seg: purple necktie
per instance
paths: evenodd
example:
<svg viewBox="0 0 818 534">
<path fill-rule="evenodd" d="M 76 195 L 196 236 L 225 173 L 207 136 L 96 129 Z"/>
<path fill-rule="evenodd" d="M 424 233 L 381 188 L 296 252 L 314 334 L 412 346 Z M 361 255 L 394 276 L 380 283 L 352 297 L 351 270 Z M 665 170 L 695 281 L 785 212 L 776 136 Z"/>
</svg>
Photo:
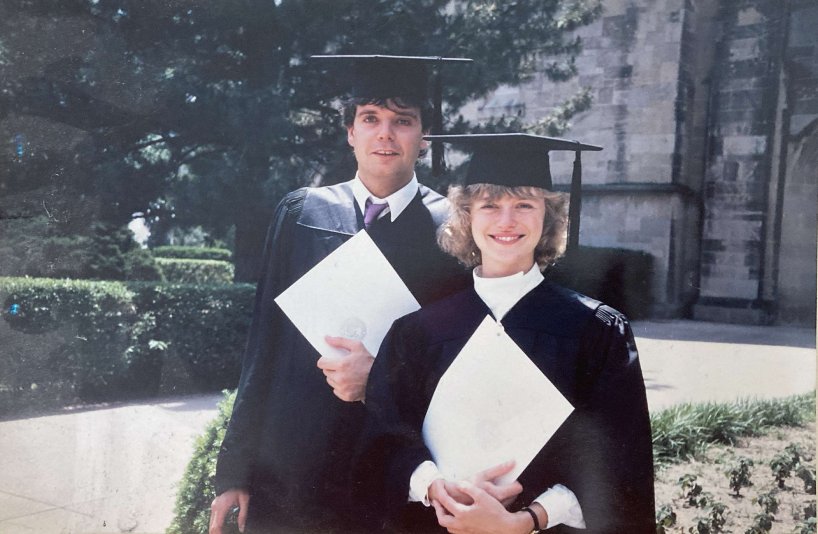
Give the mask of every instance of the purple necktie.
<svg viewBox="0 0 818 534">
<path fill-rule="evenodd" d="M 365 228 L 368 230 L 373 222 L 377 219 L 379 215 L 388 205 L 387 203 L 377 204 L 373 203 L 371 199 L 367 199 L 365 205 L 365 209 L 364 218 Z"/>
</svg>

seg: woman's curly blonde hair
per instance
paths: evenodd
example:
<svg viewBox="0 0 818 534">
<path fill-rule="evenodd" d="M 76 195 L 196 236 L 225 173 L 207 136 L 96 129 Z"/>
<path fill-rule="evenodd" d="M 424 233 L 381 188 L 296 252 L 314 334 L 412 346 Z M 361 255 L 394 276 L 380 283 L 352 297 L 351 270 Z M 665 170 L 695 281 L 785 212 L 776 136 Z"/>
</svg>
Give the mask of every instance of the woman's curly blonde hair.
<svg viewBox="0 0 818 534">
<path fill-rule="evenodd" d="M 457 185 L 449 187 L 448 198 L 451 204 L 449 218 L 440 228 L 438 235 L 438 243 L 442 249 L 469 267 L 473 267 L 482 264 L 481 252 L 474 241 L 471 228 L 471 217 L 470 210 L 473 203 L 486 197 L 492 201 L 508 196 L 525 199 L 530 198 L 543 199 L 545 206 L 542 235 L 534 251 L 534 259 L 541 270 L 554 263 L 564 253 L 566 245 L 566 235 L 568 220 L 566 207 L 568 202 L 568 194 L 553 192 L 534 187 L 508 187 L 489 184 L 476 184 L 464 187 Z"/>
</svg>

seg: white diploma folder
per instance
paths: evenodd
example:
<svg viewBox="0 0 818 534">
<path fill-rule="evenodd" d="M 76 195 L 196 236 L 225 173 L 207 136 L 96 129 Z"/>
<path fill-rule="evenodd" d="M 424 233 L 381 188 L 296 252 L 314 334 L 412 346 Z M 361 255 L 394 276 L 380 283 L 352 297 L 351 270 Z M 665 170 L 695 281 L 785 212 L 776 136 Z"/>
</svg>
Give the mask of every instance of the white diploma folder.
<svg viewBox="0 0 818 534">
<path fill-rule="evenodd" d="M 515 460 L 514 470 L 495 480 L 499 485 L 515 481 L 573 411 L 573 407 L 548 379 L 492 318 L 487 316 L 441 378 L 434 393 L 423 424 L 423 436 L 437 466 L 447 479 L 456 480 L 466 478 L 506 461 Z"/>
<path fill-rule="evenodd" d="M 345 356 L 347 351 L 332 347 L 324 340 L 325 335 L 346 337 L 361 341 L 371 354 L 376 355 L 382 341 L 395 319 L 421 308 L 416 300 L 372 239 L 365 231 L 361 231 L 335 250 L 278 296 L 275 301 L 303 335 L 322 356 Z"/>
</svg>

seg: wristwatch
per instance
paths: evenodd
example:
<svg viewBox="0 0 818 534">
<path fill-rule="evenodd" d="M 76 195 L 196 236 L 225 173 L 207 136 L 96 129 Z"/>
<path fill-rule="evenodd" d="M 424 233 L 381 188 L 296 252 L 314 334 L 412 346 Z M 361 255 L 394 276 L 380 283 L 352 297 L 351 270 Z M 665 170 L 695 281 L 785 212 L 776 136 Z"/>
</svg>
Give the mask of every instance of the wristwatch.
<svg viewBox="0 0 818 534">
<path fill-rule="evenodd" d="M 523 507 L 520 511 L 525 511 L 529 513 L 533 520 L 533 528 L 529 534 L 539 534 L 541 531 L 538 518 L 536 513 L 529 507 Z"/>
</svg>

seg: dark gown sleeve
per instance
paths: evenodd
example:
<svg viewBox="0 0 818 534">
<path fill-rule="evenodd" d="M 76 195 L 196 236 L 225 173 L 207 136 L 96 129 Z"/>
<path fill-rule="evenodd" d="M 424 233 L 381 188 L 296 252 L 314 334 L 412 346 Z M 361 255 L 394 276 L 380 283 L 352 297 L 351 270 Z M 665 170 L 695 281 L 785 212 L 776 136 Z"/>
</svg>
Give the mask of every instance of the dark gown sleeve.
<svg viewBox="0 0 818 534">
<path fill-rule="evenodd" d="M 273 216 L 267 236 L 264 250 L 262 271 L 257 288 L 253 317 L 244 356 L 241 376 L 231 418 L 218 457 L 214 484 L 217 495 L 234 488 L 248 489 L 254 462 L 258 455 L 258 448 L 261 436 L 261 424 L 277 356 L 277 342 L 281 325 L 281 314 L 273 300 L 284 290 L 293 238 L 293 229 L 303 204 L 305 193 L 303 189 L 289 194 L 279 204 Z"/>
<path fill-rule="evenodd" d="M 369 412 L 367 424 L 358 448 L 352 479 L 352 492 L 353 504 L 369 526 L 378 528 L 419 530 L 410 525 L 419 523 L 417 518 L 408 517 L 419 514 L 429 520 L 434 518 L 433 510 L 425 510 L 421 503 L 413 503 L 407 507 L 410 476 L 420 464 L 433 458 L 423 441 L 422 426 L 427 404 L 423 386 L 430 359 L 423 330 L 411 322 L 411 315 L 395 321 L 383 342 L 370 374 L 366 396 L 366 406 Z"/>
<path fill-rule="evenodd" d="M 601 305 L 580 336 L 576 384 L 585 389 L 577 397 L 584 399 L 555 438 L 556 444 L 562 449 L 546 460 L 559 462 L 554 483 L 562 483 L 575 493 L 582 509 L 587 530 L 578 530 L 561 525 L 554 529 L 554 534 L 561 532 L 606 533 L 655 534 L 652 446 L 649 415 L 643 378 L 633 335 L 626 318 L 611 308 Z"/>
</svg>

